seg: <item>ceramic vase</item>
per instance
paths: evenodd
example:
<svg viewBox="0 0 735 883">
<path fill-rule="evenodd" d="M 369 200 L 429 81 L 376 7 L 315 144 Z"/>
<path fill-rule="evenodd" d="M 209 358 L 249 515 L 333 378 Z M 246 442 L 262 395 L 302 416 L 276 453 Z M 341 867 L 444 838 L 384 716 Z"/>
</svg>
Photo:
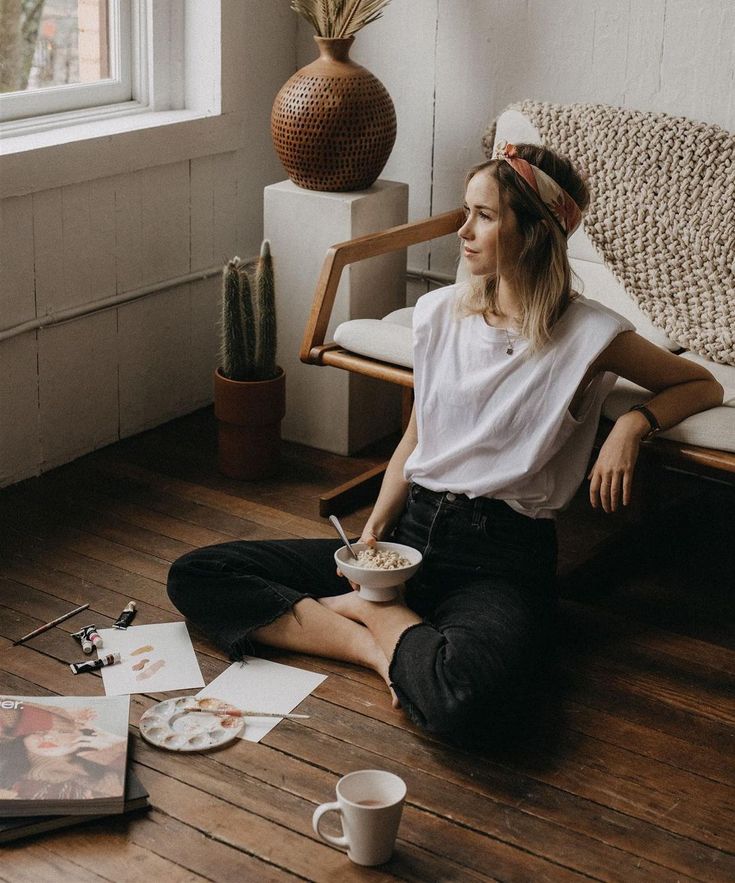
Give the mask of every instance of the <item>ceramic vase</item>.
<svg viewBox="0 0 735 883">
<path fill-rule="evenodd" d="M 385 87 L 373 74 L 348 57 L 354 37 L 344 39 L 315 37 L 320 51 L 319 58 L 299 71 L 285 83 L 275 99 L 271 117 L 271 129 L 275 149 L 291 180 L 305 189 L 340 192 L 362 190 L 371 186 L 383 170 L 393 147 L 396 135 L 396 119 L 394 105 Z"/>
</svg>

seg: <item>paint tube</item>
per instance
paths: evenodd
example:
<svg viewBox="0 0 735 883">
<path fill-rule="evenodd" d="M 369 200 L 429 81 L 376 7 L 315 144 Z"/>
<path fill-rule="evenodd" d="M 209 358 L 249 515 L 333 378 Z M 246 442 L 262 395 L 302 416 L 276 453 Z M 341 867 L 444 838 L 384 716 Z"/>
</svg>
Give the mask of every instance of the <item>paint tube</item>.
<svg viewBox="0 0 735 883">
<path fill-rule="evenodd" d="M 95 625 L 90 625 L 83 628 L 78 632 L 72 633 L 72 637 L 81 643 L 82 651 L 86 654 L 90 654 L 95 648 L 99 650 L 104 645 L 101 637 L 97 631 Z"/>
<path fill-rule="evenodd" d="M 91 641 L 95 648 L 99 651 L 103 646 L 103 641 L 96 629 L 96 626 L 93 625 L 86 628 L 87 636 L 88 640 Z"/>
<path fill-rule="evenodd" d="M 106 655 L 95 660 L 90 660 L 79 663 L 70 663 L 70 667 L 73 673 L 76 674 L 87 672 L 91 672 L 106 666 L 116 664 L 121 661 L 121 656 L 119 652 L 114 652 Z"/>
<path fill-rule="evenodd" d="M 130 601 L 126 606 L 118 618 L 113 624 L 113 627 L 117 629 L 127 629 L 135 616 L 136 612 L 136 605 L 135 601 Z"/>
<path fill-rule="evenodd" d="M 91 654 L 94 648 L 92 643 L 88 636 L 87 631 L 88 627 L 86 627 L 77 632 L 70 635 L 81 644 L 82 651 L 86 654 Z"/>
</svg>

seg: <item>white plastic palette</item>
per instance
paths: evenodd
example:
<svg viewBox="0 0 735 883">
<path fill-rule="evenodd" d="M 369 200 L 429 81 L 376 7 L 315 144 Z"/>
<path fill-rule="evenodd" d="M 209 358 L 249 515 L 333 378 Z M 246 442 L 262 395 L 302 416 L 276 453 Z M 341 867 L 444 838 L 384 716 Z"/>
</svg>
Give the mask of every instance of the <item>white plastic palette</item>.
<svg viewBox="0 0 735 883">
<path fill-rule="evenodd" d="M 237 710 L 235 706 L 215 698 L 207 698 L 197 699 L 191 695 L 162 701 L 148 709 L 141 717 L 139 726 L 141 735 L 145 740 L 156 747 L 179 752 L 190 752 L 205 751 L 223 746 L 235 740 L 243 729 L 245 722 L 244 718 L 233 717 L 211 713 L 191 712 L 193 707 Z"/>
</svg>

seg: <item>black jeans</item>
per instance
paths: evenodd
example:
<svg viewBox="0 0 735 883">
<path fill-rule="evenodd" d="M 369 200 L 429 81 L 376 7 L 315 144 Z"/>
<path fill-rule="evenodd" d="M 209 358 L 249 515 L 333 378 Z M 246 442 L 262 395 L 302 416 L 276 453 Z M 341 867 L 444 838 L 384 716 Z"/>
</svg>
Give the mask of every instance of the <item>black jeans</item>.
<svg viewBox="0 0 735 883">
<path fill-rule="evenodd" d="M 406 713 L 419 725 L 431 731 L 451 735 L 491 723 L 517 703 L 543 650 L 555 600 L 556 536 L 553 520 L 523 517 L 502 501 L 433 492 L 414 484 L 410 488 L 406 508 L 390 539 L 421 549 L 424 559 L 418 574 L 407 584 L 406 603 L 424 620 L 403 632 L 390 663 L 390 679 Z M 333 554 L 342 543 L 337 539 L 267 541 L 237 541 L 196 550 L 175 561 L 169 573 L 168 590 L 174 605 L 235 660 L 252 651 L 249 633 L 277 619 L 303 597 L 319 598 L 351 591 L 346 580 L 337 577 Z"/>
</svg>

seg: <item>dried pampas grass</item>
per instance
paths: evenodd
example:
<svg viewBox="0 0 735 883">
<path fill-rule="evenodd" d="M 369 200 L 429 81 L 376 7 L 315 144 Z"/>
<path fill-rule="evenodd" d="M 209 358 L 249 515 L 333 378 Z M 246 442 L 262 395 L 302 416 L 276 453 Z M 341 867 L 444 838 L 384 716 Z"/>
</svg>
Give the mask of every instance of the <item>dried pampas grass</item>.
<svg viewBox="0 0 735 883">
<path fill-rule="evenodd" d="M 381 17 L 383 9 L 391 0 L 292 0 L 291 8 L 309 21 L 315 29 L 318 36 L 333 38 L 348 38 L 367 25 Z"/>
</svg>

